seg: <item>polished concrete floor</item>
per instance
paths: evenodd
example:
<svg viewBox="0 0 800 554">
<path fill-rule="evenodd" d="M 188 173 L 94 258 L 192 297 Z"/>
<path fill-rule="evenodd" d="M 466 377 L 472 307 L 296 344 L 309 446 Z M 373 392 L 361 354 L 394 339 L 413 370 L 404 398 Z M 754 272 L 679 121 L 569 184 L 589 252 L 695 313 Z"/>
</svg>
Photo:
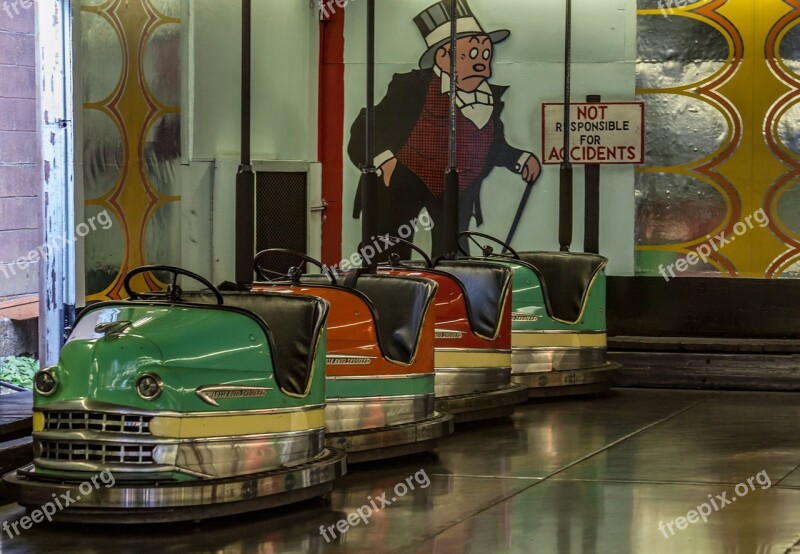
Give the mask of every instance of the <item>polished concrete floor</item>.
<svg viewBox="0 0 800 554">
<path fill-rule="evenodd" d="M 328 499 L 283 509 L 195 524 L 137 527 L 90 527 L 40 524 L 13 539 L 4 534 L 0 541 L 0 554 L 36 552 L 69 553 L 305 553 L 309 552 L 500 553 L 777 553 L 800 552 L 800 397 L 794 394 L 764 393 L 726 393 L 623 389 L 600 398 L 532 403 L 519 409 L 513 418 L 459 428 L 456 434 L 441 443 L 437 454 L 353 467 Z M 366 518 L 342 534 L 326 530 L 329 541 L 320 534 L 320 527 L 332 527 L 360 509 Z M 15 506 L 0 506 L 0 523 L 20 517 L 23 511 Z M 381 494 L 392 504 L 370 515 L 363 506 L 381 506 Z"/>
</svg>

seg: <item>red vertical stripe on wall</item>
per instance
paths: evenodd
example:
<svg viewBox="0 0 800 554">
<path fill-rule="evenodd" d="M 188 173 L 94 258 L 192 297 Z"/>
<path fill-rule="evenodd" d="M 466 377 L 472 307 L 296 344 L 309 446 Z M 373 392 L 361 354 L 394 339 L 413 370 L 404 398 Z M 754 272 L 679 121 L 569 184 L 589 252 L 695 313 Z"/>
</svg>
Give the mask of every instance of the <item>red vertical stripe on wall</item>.
<svg viewBox="0 0 800 554">
<path fill-rule="evenodd" d="M 330 266 L 341 261 L 342 240 L 343 162 L 344 96 L 344 31 L 345 9 L 337 9 L 327 20 L 320 23 L 320 50 L 319 127 L 319 157 L 322 164 L 322 196 L 328 203 L 323 224 L 322 249 L 322 261 Z"/>
</svg>

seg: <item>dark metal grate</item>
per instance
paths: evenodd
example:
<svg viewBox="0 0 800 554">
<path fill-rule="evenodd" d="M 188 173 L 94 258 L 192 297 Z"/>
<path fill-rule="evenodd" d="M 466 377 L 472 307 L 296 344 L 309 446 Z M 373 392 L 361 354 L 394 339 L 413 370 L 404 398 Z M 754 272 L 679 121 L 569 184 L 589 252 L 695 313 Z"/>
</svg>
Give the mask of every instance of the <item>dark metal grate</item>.
<svg viewBox="0 0 800 554">
<path fill-rule="evenodd" d="M 257 172 L 256 177 L 256 252 L 271 248 L 281 248 L 306 253 L 307 243 L 307 174 L 299 172 L 295 173 L 283 172 Z M 285 275 L 291 267 L 298 265 L 298 260 L 290 256 L 275 255 L 268 258 L 266 268 Z M 305 272 L 310 268 L 302 267 Z"/>
<path fill-rule="evenodd" d="M 44 431 L 96 431 L 113 433 L 136 434 L 150 434 L 149 425 L 152 416 L 132 415 L 95 412 L 61 411 L 44 412 L 45 422 Z"/>
<path fill-rule="evenodd" d="M 40 442 L 41 448 L 41 458 L 47 460 L 57 460 L 73 462 L 82 461 L 109 463 L 144 464 L 154 464 L 153 455 L 155 445 L 139 444 L 117 444 L 89 442 L 54 441 L 46 440 Z"/>
</svg>

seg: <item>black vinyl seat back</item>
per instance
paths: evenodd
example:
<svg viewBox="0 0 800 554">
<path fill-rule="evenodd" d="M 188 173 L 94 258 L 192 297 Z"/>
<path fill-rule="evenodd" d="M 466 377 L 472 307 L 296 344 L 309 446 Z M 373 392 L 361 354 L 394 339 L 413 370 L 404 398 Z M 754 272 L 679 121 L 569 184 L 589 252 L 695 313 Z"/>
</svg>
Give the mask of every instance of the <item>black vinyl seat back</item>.
<svg viewBox="0 0 800 554">
<path fill-rule="evenodd" d="M 572 323 L 577 322 L 580 317 L 592 283 L 597 275 L 605 268 L 608 262 L 607 258 L 598 255 L 585 253 L 553 252 L 519 252 L 520 259 L 534 268 L 542 280 L 542 288 L 551 316 L 563 321 Z"/>
<path fill-rule="evenodd" d="M 493 339 L 497 337 L 502 323 L 502 317 L 506 298 L 513 281 L 513 272 L 510 268 L 497 265 L 472 261 L 454 261 L 442 260 L 437 263 L 437 268 L 451 274 L 460 281 L 465 292 L 465 297 L 471 326 L 475 333 L 484 338 Z"/>
<path fill-rule="evenodd" d="M 433 280 L 386 275 L 360 275 L 354 284 L 354 288 L 368 298 L 375 310 L 377 332 L 384 355 L 390 360 L 407 365 L 412 363 L 416 355 L 426 316 L 434 299 L 437 286 Z"/>
<path fill-rule="evenodd" d="M 287 395 L 304 396 L 307 392 L 313 371 L 317 350 L 326 321 L 329 307 L 325 300 L 311 296 L 264 293 L 252 293 L 224 292 L 224 307 L 248 311 L 254 314 L 266 324 L 272 352 L 274 372 L 277 384 Z M 213 296 L 198 293 L 197 296 L 213 301 Z M 185 294 L 188 300 L 195 301 L 195 294 Z"/>
</svg>

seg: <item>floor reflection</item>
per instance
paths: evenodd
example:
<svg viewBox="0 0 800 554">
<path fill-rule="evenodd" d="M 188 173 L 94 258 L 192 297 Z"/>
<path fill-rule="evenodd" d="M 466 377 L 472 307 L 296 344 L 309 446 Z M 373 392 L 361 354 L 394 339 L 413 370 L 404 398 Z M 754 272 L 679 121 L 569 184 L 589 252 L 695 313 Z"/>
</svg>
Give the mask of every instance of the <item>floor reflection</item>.
<svg viewBox="0 0 800 554">
<path fill-rule="evenodd" d="M 40 524 L 12 539 L 2 534 L 0 554 L 39 552 L 78 553 L 276 553 L 363 552 L 477 553 L 530 552 L 557 553 L 786 552 L 800 540 L 800 416 L 795 395 L 623 390 L 598 398 L 530 403 L 509 419 L 459 426 L 456 434 L 441 442 L 437 453 L 353 466 L 328 498 L 265 512 L 189 524 L 115 527 Z M 757 490 L 666 539 L 658 523 L 674 521 L 707 500 L 708 495 L 721 493 L 762 470 L 769 474 L 773 487 Z M 24 514 L 19 507 L 0 506 L 0 521 L 14 521 Z"/>
</svg>

